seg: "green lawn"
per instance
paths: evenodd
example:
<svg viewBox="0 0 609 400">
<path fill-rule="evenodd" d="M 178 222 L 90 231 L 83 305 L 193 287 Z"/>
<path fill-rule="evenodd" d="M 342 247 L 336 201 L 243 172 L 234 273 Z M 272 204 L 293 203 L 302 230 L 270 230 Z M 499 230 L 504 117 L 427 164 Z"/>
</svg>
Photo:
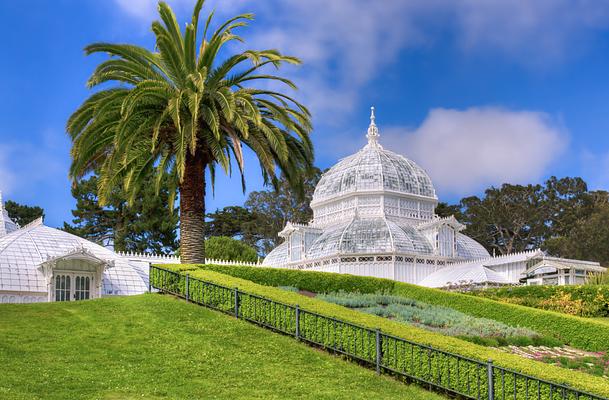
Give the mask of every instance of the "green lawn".
<svg viewBox="0 0 609 400">
<path fill-rule="evenodd" d="M 605 317 L 601 317 L 599 318 L 591 318 L 594 320 L 607 324 L 609 324 L 609 318 Z"/>
<path fill-rule="evenodd" d="M 377 398 L 396 399 L 437 399 L 441 397 L 414 386 L 409 386 L 384 376 L 376 376 L 374 372 L 297 342 L 292 338 L 273 333 L 222 314 L 166 296 L 147 295 L 66 303 L 16 305 L 0 305 L 0 399 L 212 399 L 277 399 L 292 398 L 331 399 Z"/>
</svg>

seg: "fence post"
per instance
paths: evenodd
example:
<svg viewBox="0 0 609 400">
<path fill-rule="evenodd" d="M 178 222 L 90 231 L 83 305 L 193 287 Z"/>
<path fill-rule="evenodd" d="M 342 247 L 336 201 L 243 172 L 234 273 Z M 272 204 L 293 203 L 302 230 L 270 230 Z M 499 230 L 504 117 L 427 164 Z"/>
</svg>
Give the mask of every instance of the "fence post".
<svg viewBox="0 0 609 400">
<path fill-rule="evenodd" d="M 487 370 L 488 392 L 488 398 L 489 400 L 493 400 L 494 398 L 494 381 L 493 366 L 493 362 L 490 358 L 487 363 Z"/>
<path fill-rule="evenodd" d="M 381 332 L 379 328 L 377 328 L 376 331 L 376 373 L 380 375 L 381 361 Z"/>
<path fill-rule="evenodd" d="M 189 275 L 187 272 L 186 276 L 185 287 L 185 297 L 188 302 L 189 300 Z"/>
<path fill-rule="evenodd" d="M 296 305 L 295 308 L 295 335 L 296 339 L 299 339 L 300 335 L 300 310 L 299 305 Z"/>
<path fill-rule="evenodd" d="M 152 287 L 151 281 L 152 273 L 152 265 L 153 264 L 149 263 L 149 273 L 148 280 L 149 278 L 148 287 L 148 291 L 150 294 Z"/>
<path fill-rule="evenodd" d="M 237 287 L 235 287 L 234 290 L 235 307 L 234 309 L 236 318 L 239 318 L 239 291 Z"/>
</svg>

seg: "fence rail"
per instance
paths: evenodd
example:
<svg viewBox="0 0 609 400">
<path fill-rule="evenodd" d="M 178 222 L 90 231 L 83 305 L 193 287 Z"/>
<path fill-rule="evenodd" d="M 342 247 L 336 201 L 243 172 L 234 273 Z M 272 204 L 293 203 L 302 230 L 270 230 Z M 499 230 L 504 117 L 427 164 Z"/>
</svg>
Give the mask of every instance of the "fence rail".
<svg viewBox="0 0 609 400">
<path fill-rule="evenodd" d="M 603 400 L 607 399 L 560 384 L 547 381 L 496 365 L 489 361 L 476 360 L 390 335 L 383 332 L 302 309 L 250 293 L 209 282 L 155 266 L 150 266 L 150 284 L 152 288 L 184 298 L 191 302 L 211 308 L 287 335 L 291 335 L 300 340 L 349 357 L 376 368 L 377 373 L 386 372 L 401 376 L 429 387 L 445 391 L 471 399 L 556 400 Z"/>
</svg>

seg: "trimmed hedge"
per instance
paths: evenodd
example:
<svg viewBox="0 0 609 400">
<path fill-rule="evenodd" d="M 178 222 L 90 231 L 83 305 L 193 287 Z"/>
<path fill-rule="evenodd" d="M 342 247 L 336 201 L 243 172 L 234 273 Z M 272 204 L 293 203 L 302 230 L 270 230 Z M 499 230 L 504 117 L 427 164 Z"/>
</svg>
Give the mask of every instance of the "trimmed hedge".
<svg viewBox="0 0 609 400">
<path fill-rule="evenodd" d="M 609 285 L 571 285 L 567 286 L 527 286 L 493 289 L 480 290 L 469 293 L 469 294 L 509 303 L 585 317 L 609 317 Z"/>
<path fill-rule="evenodd" d="M 571 371 L 511 354 L 501 352 L 461 340 L 382 318 L 352 310 L 314 298 L 310 298 L 274 287 L 260 285 L 250 281 L 191 266 L 181 266 L 171 268 L 202 280 L 231 288 L 236 286 L 240 290 L 253 295 L 260 296 L 279 302 L 293 305 L 297 304 L 304 310 L 373 329 L 380 328 L 384 333 L 474 359 L 481 360 L 493 359 L 495 365 L 510 369 L 546 380 L 566 385 L 603 396 L 609 396 L 609 385 L 606 380 L 579 372 Z M 295 321 L 290 315 L 261 305 L 258 296 L 241 295 L 241 312 L 247 315 L 253 313 L 266 313 L 264 318 L 277 324 L 277 317 L 290 333 Z M 230 290 L 206 291 L 197 286 L 203 283 L 192 280 L 190 284 L 190 296 L 195 300 L 198 295 L 207 296 L 206 303 L 211 302 L 221 309 L 229 312 L 235 303 Z M 395 343 L 387 342 L 383 358 L 387 358 L 386 362 L 402 366 L 413 365 L 411 357 L 415 357 L 414 364 L 424 369 L 432 361 L 424 352 L 408 356 L 408 352 L 394 351 Z M 517 379 L 515 384 L 511 374 L 505 374 L 506 395 L 513 396 L 512 387 L 517 386 L 517 399 L 524 399 L 526 390 L 524 378 Z M 347 330 L 341 333 L 340 340 L 351 339 L 347 343 L 364 346 L 373 354 L 373 340 L 348 336 L 353 333 Z M 300 322 L 302 330 L 333 331 L 316 319 L 306 320 Z M 331 343 L 338 338 L 334 335 L 326 334 L 319 339 L 324 343 Z M 176 290 L 184 291 L 184 278 L 174 283 Z M 158 274 L 153 273 L 150 280 L 154 283 L 161 279 Z M 503 388 L 496 386 L 495 394 L 501 398 Z M 542 389 L 542 398 L 549 399 L 549 391 Z M 496 382 L 500 382 L 499 370 L 496 370 Z M 464 379 L 463 375 L 459 378 L 449 375 L 449 379 Z M 465 382 L 455 381 L 461 388 Z M 442 372 L 434 370 L 430 373 Z"/>
<path fill-rule="evenodd" d="M 303 290 L 319 293 L 325 293 L 342 291 L 349 292 L 369 293 L 392 292 L 396 282 L 391 280 L 343 274 L 273 268 L 260 267 L 213 265 L 204 265 L 197 267 L 249 280 L 267 286 L 293 286 Z M 191 268 L 194 266 L 178 266 L 178 268 Z"/>
<path fill-rule="evenodd" d="M 584 318 L 481 298 L 459 293 L 450 292 L 379 278 L 320 272 L 246 266 L 192 265 L 164 266 L 164 268 L 176 268 L 176 270 L 195 270 L 199 268 L 218 272 L 245 279 L 267 286 L 294 286 L 304 290 L 320 293 L 334 292 L 339 290 L 366 293 L 375 293 L 380 291 L 454 309 L 469 315 L 496 320 L 511 326 L 529 328 L 543 335 L 554 337 L 561 341 L 583 350 L 594 351 L 609 351 L 609 330 L 606 323 Z"/>
</svg>

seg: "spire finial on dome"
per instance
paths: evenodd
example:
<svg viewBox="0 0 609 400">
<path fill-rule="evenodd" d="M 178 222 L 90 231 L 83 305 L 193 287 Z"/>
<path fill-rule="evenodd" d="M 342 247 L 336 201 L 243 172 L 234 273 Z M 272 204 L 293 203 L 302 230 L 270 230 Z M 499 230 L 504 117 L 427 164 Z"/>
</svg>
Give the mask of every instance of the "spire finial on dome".
<svg viewBox="0 0 609 400">
<path fill-rule="evenodd" d="M 370 124 L 368 128 L 367 134 L 366 136 L 370 145 L 378 145 L 378 139 L 380 135 L 379 136 L 378 128 L 375 123 L 375 113 L 374 115 L 375 108 L 371 106 Z"/>
</svg>

